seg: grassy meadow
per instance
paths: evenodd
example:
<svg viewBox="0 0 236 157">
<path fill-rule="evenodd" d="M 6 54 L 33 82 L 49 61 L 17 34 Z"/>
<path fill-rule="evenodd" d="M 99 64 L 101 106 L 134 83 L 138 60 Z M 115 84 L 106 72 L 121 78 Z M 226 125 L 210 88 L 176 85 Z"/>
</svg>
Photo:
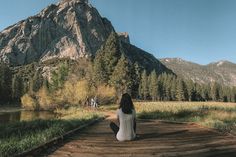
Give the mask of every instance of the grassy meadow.
<svg viewBox="0 0 236 157">
<path fill-rule="evenodd" d="M 103 105 L 97 110 L 87 109 L 76 107 L 71 107 L 67 109 L 58 109 L 53 111 L 61 117 L 57 119 L 45 120 L 41 120 L 27 121 L 5 124 L 0 124 L 0 156 L 12 156 L 33 148 L 45 143 L 51 139 L 55 137 L 60 136 L 64 134 L 68 131 L 78 127 L 91 121 L 99 117 L 103 117 L 105 112 L 115 111 L 118 107 L 118 105 Z M 134 102 L 138 118 L 143 119 L 153 119 L 170 121 L 177 122 L 193 122 L 201 125 L 206 127 L 213 128 L 225 133 L 229 133 L 236 134 L 236 103 L 208 102 Z"/>
<path fill-rule="evenodd" d="M 67 110 L 60 110 L 54 111 L 62 116 L 59 119 L 43 120 L 26 121 L 7 124 L 0 124 L 0 156 L 2 157 L 9 156 L 13 156 L 20 153 L 38 146 L 45 143 L 50 140 L 56 137 L 61 136 L 70 130 L 74 129 L 95 119 L 104 115 L 96 111 L 83 109 L 79 108 L 71 108 Z"/>
<path fill-rule="evenodd" d="M 177 122 L 194 122 L 206 127 L 213 128 L 225 133 L 229 133 L 236 134 L 236 103 L 209 102 L 136 102 L 135 105 L 138 117 L 142 119 L 152 119 L 165 120 Z"/>
</svg>

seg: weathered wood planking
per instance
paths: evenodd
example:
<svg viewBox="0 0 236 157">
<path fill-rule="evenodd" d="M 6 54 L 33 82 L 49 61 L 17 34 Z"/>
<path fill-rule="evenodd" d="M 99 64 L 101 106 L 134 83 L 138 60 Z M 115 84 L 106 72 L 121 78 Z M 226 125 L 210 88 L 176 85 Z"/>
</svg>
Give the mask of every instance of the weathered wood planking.
<svg viewBox="0 0 236 157">
<path fill-rule="evenodd" d="M 155 156 L 166 157 L 178 156 L 205 157 L 236 157 L 236 137 L 229 135 L 223 135 L 213 130 L 200 127 L 194 124 L 168 123 L 156 120 L 138 120 L 137 131 L 139 136 L 138 140 L 126 142 L 118 142 L 109 127 L 109 120 L 105 120 L 84 130 L 68 139 L 63 145 L 51 148 L 40 156 L 59 157 L 69 156 L 76 157 L 94 157 L 98 156 L 105 157 L 151 157 Z"/>
</svg>

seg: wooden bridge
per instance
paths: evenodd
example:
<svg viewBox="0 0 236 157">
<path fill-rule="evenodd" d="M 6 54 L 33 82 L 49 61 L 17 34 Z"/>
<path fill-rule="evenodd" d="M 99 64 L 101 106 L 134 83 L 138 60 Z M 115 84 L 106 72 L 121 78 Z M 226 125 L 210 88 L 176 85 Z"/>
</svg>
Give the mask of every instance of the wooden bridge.
<svg viewBox="0 0 236 157">
<path fill-rule="evenodd" d="M 107 119 L 83 130 L 77 134 L 64 141 L 65 143 L 52 147 L 39 156 L 60 157 L 95 157 L 99 156 L 104 157 L 151 157 L 155 156 L 166 157 L 182 156 L 197 157 L 236 157 L 236 136 L 224 135 L 213 130 L 201 127 L 199 125 L 188 123 L 173 123 L 154 120 L 138 120 L 137 127 L 138 138 L 134 141 L 124 142 L 118 142 L 109 127 L 109 123 L 111 119 Z"/>
</svg>

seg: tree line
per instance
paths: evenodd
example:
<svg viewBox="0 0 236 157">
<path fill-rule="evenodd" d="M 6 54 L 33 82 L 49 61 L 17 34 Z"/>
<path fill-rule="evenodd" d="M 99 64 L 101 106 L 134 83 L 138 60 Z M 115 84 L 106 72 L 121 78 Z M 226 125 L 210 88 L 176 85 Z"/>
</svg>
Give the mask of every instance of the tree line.
<svg viewBox="0 0 236 157">
<path fill-rule="evenodd" d="M 28 80 L 22 77 L 22 74 L 16 73 L 14 73 L 12 69 L 7 65 L 1 62 L 0 67 L 0 102 L 3 103 L 19 102 L 21 97 L 26 93 L 29 92 L 35 92 L 39 90 L 42 87 L 44 79 L 39 70 L 35 70 L 33 73 L 33 76 Z"/>
<path fill-rule="evenodd" d="M 115 33 L 112 33 L 105 44 L 98 52 L 94 60 L 94 71 L 93 69 L 95 84 L 107 84 L 111 86 L 115 87 L 119 94 L 122 93 L 127 92 L 131 94 L 133 98 L 144 100 L 163 101 L 217 101 L 232 102 L 236 102 L 236 87 L 229 87 L 218 84 L 220 83 L 213 82 L 210 84 L 201 84 L 195 83 L 190 80 L 185 80 L 172 74 L 160 73 L 158 74 L 154 69 L 151 73 L 147 71 L 137 63 L 132 63 L 122 50 L 121 44 L 120 44 L 118 38 Z"/>
<path fill-rule="evenodd" d="M 126 55 L 123 51 L 117 34 L 113 32 L 103 46 L 98 51 L 95 57 L 88 61 L 89 63 L 81 69 L 75 64 L 68 64 L 68 62 L 61 64 L 57 70 L 51 72 L 51 77 L 50 81 L 42 76 L 41 70 L 30 70 L 34 72 L 28 80 L 22 78 L 21 74 L 13 74 L 10 68 L 4 64 L 0 64 L 0 92 L 1 102 L 14 101 L 19 101 L 22 96 L 26 93 L 33 95 L 43 87 L 50 92 L 55 91 L 61 88 L 64 88 L 64 83 L 69 79 L 77 75 L 77 79 L 84 79 L 88 82 L 88 86 L 92 89 L 96 88 L 102 85 L 115 88 L 117 95 L 127 92 L 131 94 L 133 98 L 142 100 L 163 101 L 213 101 L 236 102 L 236 87 L 229 87 L 218 84 L 220 83 L 213 82 L 210 84 L 199 84 L 189 80 L 185 80 L 172 74 L 158 73 L 155 70 L 151 71 L 147 71 L 141 66 L 137 62 L 133 63 Z"/>
<path fill-rule="evenodd" d="M 155 71 L 151 72 L 152 73 L 148 75 L 144 70 L 141 75 L 138 98 L 143 100 L 164 101 L 207 101 L 230 102 L 236 102 L 236 87 L 229 87 L 220 85 L 219 83 L 213 82 L 209 84 L 199 84 L 194 82 L 190 80 L 185 80 L 181 78 L 174 76 L 175 75 L 162 74 L 158 76 Z"/>
</svg>

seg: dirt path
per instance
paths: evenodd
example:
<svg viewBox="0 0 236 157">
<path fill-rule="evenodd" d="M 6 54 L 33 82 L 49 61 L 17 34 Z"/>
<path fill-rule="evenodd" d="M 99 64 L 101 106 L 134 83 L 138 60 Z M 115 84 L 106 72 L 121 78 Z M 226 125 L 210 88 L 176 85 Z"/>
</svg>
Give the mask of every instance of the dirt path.
<svg viewBox="0 0 236 157">
<path fill-rule="evenodd" d="M 109 118 L 97 124 L 86 129 L 69 139 L 62 145 L 49 150 L 44 154 L 51 154 L 41 156 L 58 157 L 70 156 L 77 157 L 94 157 L 98 156 L 105 157 L 147 157 L 158 156 L 162 157 L 177 156 L 206 157 L 236 157 L 236 137 L 227 135 L 223 135 L 215 131 L 208 129 L 199 127 L 198 125 L 192 124 L 181 124 L 163 122 L 156 120 L 138 120 L 137 131 L 139 137 L 136 141 L 124 142 L 117 142 L 112 132 L 109 128 L 109 122 L 115 117 L 111 113 L 112 118 Z"/>
</svg>

